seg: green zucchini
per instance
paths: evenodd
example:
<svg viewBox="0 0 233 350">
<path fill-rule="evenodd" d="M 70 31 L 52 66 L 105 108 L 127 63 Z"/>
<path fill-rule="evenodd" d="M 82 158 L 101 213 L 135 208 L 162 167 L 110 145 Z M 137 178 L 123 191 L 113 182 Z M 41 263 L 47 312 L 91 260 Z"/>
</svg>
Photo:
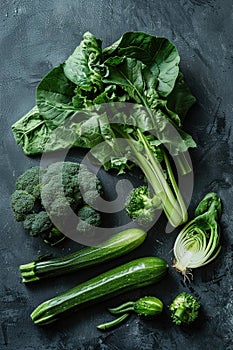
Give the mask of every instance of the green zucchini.
<svg viewBox="0 0 233 350">
<path fill-rule="evenodd" d="M 168 266 L 166 262 L 163 259 L 155 257 L 145 257 L 143 258 L 137 259 L 108 271 L 81 284 L 53 298 L 42 303 L 32 312 L 31 317 L 34 323 L 40 325 L 48 324 L 55 321 L 69 312 L 76 311 L 95 302 L 112 297 L 112 296 L 141 287 L 149 285 L 159 281 L 166 274 Z"/>
<path fill-rule="evenodd" d="M 123 255 L 133 250 L 143 243 L 147 235 L 145 231 L 136 228 L 132 228 L 119 232 L 103 243 L 95 247 L 88 247 L 63 257 L 40 261 L 38 260 L 20 266 L 20 272 L 24 283 L 32 282 L 40 279 L 64 274 L 79 270 L 83 268 L 93 266 L 113 259 Z"/>
<path fill-rule="evenodd" d="M 163 309 L 163 305 L 162 301 L 155 297 L 151 296 L 146 296 L 134 301 L 136 302 L 130 301 L 125 303 L 115 308 L 110 308 L 108 309 L 112 314 L 117 315 L 121 315 L 132 311 L 141 316 L 154 316 L 161 313 Z"/>
<path fill-rule="evenodd" d="M 163 309 L 163 305 L 162 301 L 155 297 L 150 296 L 146 296 L 141 298 L 134 302 L 132 301 L 127 302 L 115 308 L 107 309 L 114 315 L 122 315 L 117 317 L 116 319 L 106 323 L 98 325 L 97 328 L 101 330 L 106 330 L 116 326 L 120 324 L 126 319 L 130 316 L 130 312 L 134 312 L 140 316 L 150 317 L 155 316 L 161 313 Z"/>
</svg>

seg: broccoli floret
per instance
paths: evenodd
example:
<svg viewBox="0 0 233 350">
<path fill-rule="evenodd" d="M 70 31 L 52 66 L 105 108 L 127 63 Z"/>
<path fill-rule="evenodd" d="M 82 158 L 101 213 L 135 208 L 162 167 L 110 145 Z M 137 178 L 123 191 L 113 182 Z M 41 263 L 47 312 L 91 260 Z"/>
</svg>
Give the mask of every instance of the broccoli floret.
<svg viewBox="0 0 233 350">
<path fill-rule="evenodd" d="M 43 175 L 43 184 L 49 183 L 54 177 L 61 174 L 63 170 L 63 162 L 55 162 L 57 163 L 52 163 L 52 164 L 48 166 Z"/>
<path fill-rule="evenodd" d="M 23 221 L 26 217 L 29 214 L 33 212 L 34 208 L 35 201 L 35 197 L 27 192 L 22 190 L 17 190 L 12 194 L 11 199 L 11 204 L 14 216 L 16 221 Z"/>
<path fill-rule="evenodd" d="M 63 216 L 67 215 L 67 209 L 71 207 L 74 211 L 82 202 L 83 204 L 82 197 L 78 198 L 78 201 L 76 201 L 76 198 L 70 197 L 65 195 L 63 191 L 59 186 L 59 183 L 56 182 L 56 175 L 54 178 L 54 182 L 52 181 L 44 186 L 42 188 L 42 201 L 43 205 L 45 208 L 49 213 L 51 217 L 54 216 L 58 217 L 59 216 Z"/>
<path fill-rule="evenodd" d="M 78 212 L 78 218 L 81 220 L 78 222 L 77 229 L 80 232 L 87 232 L 93 230 L 94 227 L 98 227 L 101 223 L 101 214 L 91 207 L 87 205 L 84 205 Z"/>
<path fill-rule="evenodd" d="M 49 213 L 51 217 L 51 218 L 56 217 L 65 217 L 68 215 L 70 207 L 71 209 L 73 202 L 73 201 L 74 200 L 70 199 L 71 203 L 69 203 L 69 200 L 64 200 L 64 198 L 59 196 L 57 196 L 50 206 Z"/>
<path fill-rule="evenodd" d="M 62 213 L 62 209 L 63 208 L 68 205 L 72 207 L 72 209 L 76 209 L 76 207 L 82 203 L 82 196 L 77 202 L 75 197 L 69 196 L 66 195 L 63 186 L 61 186 L 60 180 L 61 180 L 59 175 L 55 175 L 52 180 L 48 183 L 43 185 L 41 191 L 42 203 L 45 208 L 52 214 L 53 211 L 56 215 L 61 215 L 58 213 Z M 60 203 L 62 207 L 61 209 L 57 209 L 59 204 Z"/>
<path fill-rule="evenodd" d="M 53 225 L 48 215 L 45 211 L 40 211 L 42 212 L 27 215 L 27 216 L 23 223 L 24 227 L 24 228 L 28 230 L 30 235 L 32 236 L 36 236 L 41 234 L 41 233 L 52 229 Z"/>
<path fill-rule="evenodd" d="M 144 226 L 154 221 L 155 219 L 155 209 L 158 209 L 160 205 L 160 201 L 156 195 L 152 196 L 147 186 L 144 185 L 132 190 L 127 199 L 125 205 L 126 212 L 132 220 L 136 221 L 139 225 Z"/>
<path fill-rule="evenodd" d="M 36 200 L 37 199 L 40 198 L 40 178 L 39 180 L 40 174 L 40 167 L 38 166 L 36 166 L 31 168 L 26 171 L 17 179 L 16 184 L 16 190 L 23 190 L 34 196 Z"/>
<path fill-rule="evenodd" d="M 197 299 L 193 296 L 185 292 L 182 292 L 175 298 L 169 308 L 172 313 L 171 315 L 173 322 L 177 324 L 178 325 L 185 324 L 189 324 L 195 320 L 198 316 L 198 311 L 200 307 L 200 304 Z"/>
<path fill-rule="evenodd" d="M 71 207 L 74 210 L 83 203 L 82 197 L 79 188 L 78 178 L 79 164 L 70 162 L 57 162 L 49 166 L 42 179 L 42 201 L 44 206 L 52 212 L 56 215 L 60 215 L 64 206 L 64 197 Z M 59 201 L 63 207 L 60 210 L 58 207 Z M 56 199 L 56 204 L 54 205 L 53 203 Z M 57 209 L 58 213 L 56 214 Z"/>
<path fill-rule="evenodd" d="M 58 243 L 66 237 L 56 228 L 55 228 L 48 215 L 45 211 L 40 211 L 42 212 L 27 215 L 27 216 L 23 223 L 24 227 L 28 231 L 31 236 L 39 236 L 47 243 L 51 245 L 54 245 Z"/>
<path fill-rule="evenodd" d="M 88 205 L 92 206 L 96 203 L 99 198 L 103 193 L 103 188 L 102 184 L 98 178 L 95 174 L 88 170 L 86 166 L 82 164 L 80 167 L 79 176 L 79 184 L 83 199 Z"/>
<path fill-rule="evenodd" d="M 42 188 L 41 189 L 41 197 L 42 203 L 45 208 L 49 210 L 56 197 L 60 196 L 60 193 L 61 191 L 59 187 L 59 183 L 56 180 L 56 175 L 54 178 L 54 181 L 52 181 L 46 184 L 43 184 Z"/>
</svg>

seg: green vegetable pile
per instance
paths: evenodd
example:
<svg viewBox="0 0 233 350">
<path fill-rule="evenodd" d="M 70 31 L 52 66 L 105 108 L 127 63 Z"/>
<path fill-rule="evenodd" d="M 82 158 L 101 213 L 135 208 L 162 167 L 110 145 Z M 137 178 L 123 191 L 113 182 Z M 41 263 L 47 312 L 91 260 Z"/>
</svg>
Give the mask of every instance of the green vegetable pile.
<svg viewBox="0 0 233 350">
<path fill-rule="evenodd" d="M 36 91 L 36 106 L 12 126 L 14 137 L 27 156 L 64 148 L 79 147 L 90 149 L 92 155 L 106 170 L 117 169 L 119 175 L 136 165 L 140 167 L 146 179 L 145 184 L 132 190 L 125 204 L 126 212 L 131 219 L 144 228 L 155 220 L 157 210 L 163 210 L 171 225 L 175 228 L 188 220 L 187 209 L 177 182 L 191 170 L 187 155 L 188 148 L 196 146 L 192 137 L 182 130 L 182 121 L 195 101 L 179 69 L 179 57 L 176 47 L 167 39 L 140 32 L 128 32 L 109 47 L 102 49 L 102 42 L 87 31 L 80 44 L 69 58 L 59 66 L 51 70 L 40 82 Z M 37 166 L 28 170 L 16 180 L 16 189 L 11 198 L 12 207 L 15 219 L 23 222 L 24 228 L 33 236 L 40 235 L 46 243 L 53 245 L 63 240 L 64 236 L 53 223 L 55 218 L 65 223 L 69 221 L 68 213 L 71 208 L 79 218 L 76 230 L 84 233 L 101 224 L 101 215 L 93 207 L 103 192 L 102 183 L 82 164 L 70 162 L 57 162 L 43 169 Z M 31 313 L 34 324 L 43 325 L 53 322 L 69 313 L 104 299 L 158 282 L 166 275 L 168 266 L 165 260 L 157 257 L 142 257 L 104 272 L 41 304 Z M 219 254 L 221 248 L 219 221 L 221 214 L 221 201 L 216 193 L 208 193 L 197 207 L 194 219 L 188 222 L 179 233 L 174 245 L 174 266 L 190 282 L 191 269 L 206 265 Z M 63 257 L 50 259 L 41 258 L 20 266 L 22 281 L 28 283 L 73 272 L 117 258 L 133 250 L 143 243 L 147 234 L 143 229 L 133 228 L 118 233 L 98 246 L 85 248 Z M 118 318 L 100 325 L 98 329 L 105 330 L 120 324 L 133 312 L 142 316 L 155 316 L 163 311 L 163 303 L 157 297 L 151 296 L 141 298 L 135 302 L 129 301 L 108 310 Z M 200 302 L 193 296 L 184 291 L 174 299 L 169 308 L 173 322 L 178 325 L 190 324 L 198 317 Z"/>
<path fill-rule="evenodd" d="M 168 267 L 167 263 L 162 259 L 155 257 L 145 257 L 139 259 L 133 260 L 125 264 L 118 266 L 82 283 L 67 291 L 41 304 L 32 312 L 31 317 L 34 323 L 40 325 L 45 325 L 55 321 L 61 317 L 66 313 L 79 310 L 89 303 L 97 302 L 101 300 L 106 299 L 119 294 L 158 282 L 166 275 Z"/>
<path fill-rule="evenodd" d="M 16 189 L 11 198 L 11 203 L 15 219 L 23 222 L 24 228 L 28 231 L 31 236 L 41 236 L 43 240 L 51 245 L 59 243 L 65 236 L 53 225 L 53 220 L 56 218 L 64 222 L 69 221 L 68 211 L 70 208 L 77 213 L 79 220 L 77 227 L 77 231 L 86 232 L 91 228 L 99 226 L 101 222 L 101 214 L 91 207 L 103 192 L 103 188 L 101 183 L 98 178 L 85 167 L 73 162 L 57 162 L 50 165 L 46 169 L 42 169 L 38 166 L 33 167 L 24 172 L 16 181 Z"/>
<path fill-rule="evenodd" d="M 187 221 L 187 210 L 172 170 L 170 156 L 177 158 L 178 172 L 184 175 L 191 171 L 189 164 L 184 153 L 191 147 L 196 147 L 192 137 L 182 130 L 182 121 L 189 109 L 195 101 L 179 69 L 180 58 L 176 48 L 168 39 L 154 36 L 140 32 L 127 32 L 116 42 L 109 47 L 102 49 L 102 42 L 93 35 L 87 31 L 80 44 L 69 58 L 59 66 L 53 69 L 42 79 L 37 88 L 36 95 L 36 106 L 12 126 L 13 133 L 17 142 L 27 155 L 31 155 L 68 147 L 75 146 L 92 149 L 92 153 L 107 170 L 114 168 L 120 173 L 127 171 L 135 163 L 141 168 L 156 197 L 156 207 L 163 209 L 172 226 L 176 227 Z M 59 134 L 51 141 L 50 137 L 59 126 Z M 131 103 L 128 113 L 123 102 Z M 69 126 L 65 124 L 66 119 L 70 121 Z M 106 114 L 106 102 L 109 106 Z"/>
</svg>

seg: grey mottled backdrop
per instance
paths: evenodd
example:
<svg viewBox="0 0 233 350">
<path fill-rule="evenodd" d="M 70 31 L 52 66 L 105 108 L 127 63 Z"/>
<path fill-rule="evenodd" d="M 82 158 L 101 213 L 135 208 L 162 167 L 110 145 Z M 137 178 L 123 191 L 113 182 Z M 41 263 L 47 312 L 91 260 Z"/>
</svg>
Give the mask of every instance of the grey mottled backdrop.
<svg viewBox="0 0 233 350">
<path fill-rule="evenodd" d="M 233 137 L 232 133 L 233 119 L 233 3 L 229 0 L 59 0 L 1 0 L 0 5 L 0 129 L 1 133 L 0 156 L 1 175 L 0 192 L 1 241 L 0 248 L 0 350 L 60 350 L 89 349 L 150 350 L 154 349 L 169 350 L 223 350 L 233 349 L 233 292 L 232 278 L 233 224 Z M 181 57 L 181 68 L 198 102 L 189 114 L 185 124 L 186 131 L 191 132 L 199 147 L 191 153 L 195 171 L 195 187 L 190 212 L 207 191 L 215 191 L 222 197 L 224 208 L 221 224 L 223 247 L 222 252 L 215 262 L 195 272 L 195 280 L 191 287 L 184 287 L 181 276 L 170 270 L 169 277 L 158 286 L 154 286 L 129 294 L 132 299 L 147 294 L 156 294 L 167 306 L 173 297 L 182 290 L 190 291 L 199 297 L 203 306 L 199 322 L 192 327 L 181 329 L 171 324 L 167 309 L 161 319 L 146 321 L 133 316 L 129 321 L 116 330 L 104 333 L 100 332 L 94 327 L 108 318 L 105 306 L 116 305 L 128 297 L 123 296 L 83 311 L 45 329 L 34 326 L 29 317 L 30 312 L 41 302 L 110 267 L 134 257 L 152 254 L 163 257 L 170 263 L 172 256 L 171 250 L 176 234 L 165 235 L 159 228 L 152 229 L 144 246 L 123 259 L 77 275 L 53 280 L 27 287 L 20 282 L 18 266 L 48 251 L 48 247 L 38 239 L 29 238 L 20 225 L 14 222 L 10 208 L 9 197 L 13 190 L 16 177 L 30 166 L 38 163 L 39 159 L 26 158 L 14 142 L 11 131 L 11 125 L 34 105 L 35 97 L 35 87 L 44 74 L 64 60 L 80 42 L 82 34 L 88 30 L 102 39 L 106 46 L 121 36 L 124 31 L 143 31 L 160 36 L 166 36 L 176 44 Z M 74 243 L 67 243 L 63 249 L 56 248 L 54 255 L 60 255 L 80 247 Z M 106 187 L 116 181 L 109 175 L 106 179 Z"/>
</svg>

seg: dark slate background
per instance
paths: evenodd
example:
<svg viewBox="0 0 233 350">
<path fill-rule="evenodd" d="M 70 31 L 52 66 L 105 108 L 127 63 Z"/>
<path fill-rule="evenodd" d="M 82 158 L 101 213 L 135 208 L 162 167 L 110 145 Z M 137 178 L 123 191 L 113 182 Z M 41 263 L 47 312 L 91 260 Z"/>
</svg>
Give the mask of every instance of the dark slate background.
<svg viewBox="0 0 233 350">
<path fill-rule="evenodd" d="M 232 255 L 233 245 L 232 231 L 233 223 L 232 207 L 233 199 L 233 148 L 232 123 L 233 107 L 232 101 L 233 45 L 233 5 L 231 0 L 127 0 L 11 0 L 2 0 L 0 4 L 0 68 L 0 129 L 1 133 L 0 156 L 1 171 L 0 192 L 1 241 L 0 250 L 0 350 L 62 350 L 86 349 L 173 350 L 233 349 Z M 223 247 L 220 256 L 211 264 L 194 272 L 194 283 L 190 286 L 185 286 L 180 275 L 170 267 L 169 276 L 157 286 L 148 287 L 85 310 L 46 328 L 38 328 L 32 324 L 28 314 L 41 302 L 104 270 L 135 257 L 152 254 L 164 257 L 170 264 L 172 256 L 171 249 L 177 233 L 163 234 L 163 223 L 152 229 L 145 244 L 135 252 L 115 262 L 71 276 L 52 280 L 26 287 L 20 281 L 18 266 L 50 250 L 41 240 L 30 238 L 12 216 L 9 199 L 14 187 L 16 177 L 29 167 L 38 163 L 39 159 L 26 157 L 17 146 L 12 136 L 11 125 L 34 105 L 36 84 L 49 70 L 64 60 L 80 42 L 82 34 L 88 30 L 103 39 L 104 45 L 108 45 L 120 37 L 125 30 L 144 31 L 155 35 L 167 37 L 177 45 L 181 58 L 181 68 L 198 102 L 189 114 L 185 124 L 186 131 L 191 132 L 199 147 L 191 152 L 195 174 L 195 183 L 190 214 L 207 191 L 215 191 L 221 196 L 224 208 L 221 222 Z M 105 307 L 115 305 L 129 298 L 133 299 L 146 294 L 154 294 L 161 298 L 166 306 L 179 291 L 190 291 L 200 298 L 203 308 L 198 322 L 189 328 L 179 328 L 171 323 L 167 309 L 161 318 L 151 321 L 140 319 L 134 316 L 125 324 L 113 331 L 102 333 L 96 329 L 96 325 L 109 319 Z M 53 248 L 55 256 L 81 247 L 76 242 L 67 242 L 63 248 Z M 107 176 L 105 186 L 110 188 L 117 180 L 112 176 Z"/>
</svg>

